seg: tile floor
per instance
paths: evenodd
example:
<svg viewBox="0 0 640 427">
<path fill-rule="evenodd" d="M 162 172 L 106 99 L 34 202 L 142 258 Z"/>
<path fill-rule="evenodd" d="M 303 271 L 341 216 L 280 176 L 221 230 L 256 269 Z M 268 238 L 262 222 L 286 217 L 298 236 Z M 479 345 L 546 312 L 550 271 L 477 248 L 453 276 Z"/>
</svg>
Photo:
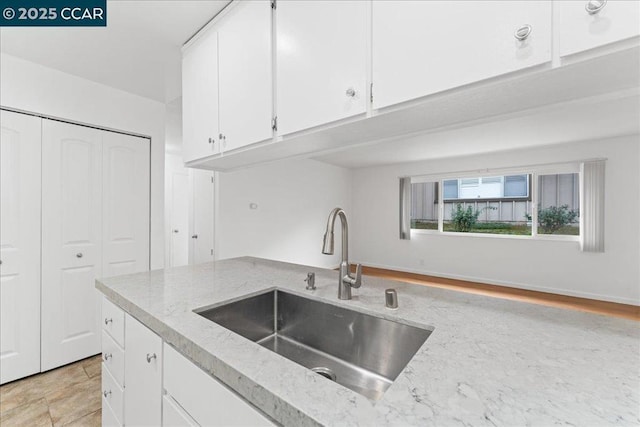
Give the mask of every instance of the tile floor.
<svg viewBox="0 0 640 427">
<path fill-rule="evenodd" d="M 101 426 L 101 420 L 101 357 L 98 355 L 60 368 L 0 386 L 0 425 L 5 426 Z"/>
</svg>

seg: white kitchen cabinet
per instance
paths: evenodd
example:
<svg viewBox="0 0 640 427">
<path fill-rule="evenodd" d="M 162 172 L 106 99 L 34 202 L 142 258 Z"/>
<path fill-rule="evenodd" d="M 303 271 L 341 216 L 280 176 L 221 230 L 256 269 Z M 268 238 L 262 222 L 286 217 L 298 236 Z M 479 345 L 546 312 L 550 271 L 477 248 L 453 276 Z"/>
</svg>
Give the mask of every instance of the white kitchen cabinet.
<svg viewBox="0 0 640 427">
<path fill-rule="evenodd" d="M 634 37 L 640 36 L 640 1 L 632 0 L 597 0 L 587 1 L 566 0 L 555 2 L 553 6 L 557 8 L 558 22 L 554 23 L 558 31 L 560 56 L 566 56 Z"/>
<path fill-rule="evenodd" d="M 100 301 L 94 287 L 94 280 L 102 274 L 102 134 L 100 130 L 45 119 L 43 123 L 42 205 L 42 371 L 46 370 L 99 353 L 101 340 L 99 323 Z"/>
<path fill-rule="evenodd" d="M 41 200 L 41 119 L 32 116 L 1 110 L 0 115 L 0 291 L 0 383 L 5 383 L 40 371 L 40 229 Z"/>
<path fill-rule="evenodd" d="M 162 420 L 162 427 L 197 427 L 198 423 L 189 416 L 171 396 L 167 395 L 163 396 L 162 409 L 163 413 Z"/>
<path fill-rule="evenodd" d="M 204 31 L 194 43 L 184 53 L 182 65 L 183 138 L 183 159 L 185 163 L 219 153 L 221 144 L 219 139 L 218 118 L 218 37 L 216 30 L 210 29 Z"/>
<path fill-rule="evenodd" d="M 101 301 L 94 287 L 95 278 L 149 270 L 149 140 L 72 124 L 44 119 L 42 127 L 43 148 L 42 179 L 42 343 L 41 366 L 43 371 L 99 353 L 101 337 Z"/>
<path fill-rule="evenodd" d="M 124 406 L 124 421 L 125 425 L 146 426 L 161 426 L 162 408 L 162 339 L 127 313 L 125 317 L 125 383 Z"/>
<path fill-rule="evenodd" d="M 367 2 L 358 0 L 352 1 L 278 1 L 276 12 L 277 69 L 276 73 L 278 133 L 283 135 L 365 113 L 368 101 L 367 90 L 367 39 L 368 35 L 367 14 Z"/>
<path fill-rule="evenodd" d="M 272 41 L 271 11 L 270 2 L 266 0 L 234 2 L 229 11 L 218 24 L 219 52 L 219 123 L 220 131 L 223 136 L 223 151 L 228 151 L 251 144 L 271 139 L 273 135 L 271 121 L 273 116 Z"/>
<path fill-rule="evenodd" d="M 381 108 L 407 101 L 547 62 L 551 60 L 551 1 L 380 1 L 372 3 L 372 33 L 373 108 Z M 531 31 L 525 40 L 519 41 L 514 37 L 519 28 L 524 36 L 528 27 Z"/>
<path fill-rule="evenodd" d="M 178 422 L 178 425 L 189 425 L 188 421 L 193 420 L 199 425 L 215 427 L 230 426 L 275 426 L 272 422 L 250 404 L 202 370 L 170 346 L 164 343 L 164 388 L 167 394 L 186 414 L 182 414 L 185 424 Z M 173 414 L 171 420 L 179 420 L 177 414 Z M 166 426 L 174 424 L 166 423 Z"/>
</svg>

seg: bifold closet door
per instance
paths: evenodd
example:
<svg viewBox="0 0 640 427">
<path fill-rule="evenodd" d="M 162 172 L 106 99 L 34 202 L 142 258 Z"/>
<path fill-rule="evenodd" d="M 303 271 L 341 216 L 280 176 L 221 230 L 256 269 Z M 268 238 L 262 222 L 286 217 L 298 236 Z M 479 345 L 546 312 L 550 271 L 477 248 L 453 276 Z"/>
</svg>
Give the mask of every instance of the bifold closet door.
<svg viewBox="0 0 640 427">
<path fill-rule="evenodd" d="M 100 352 L 99 299 L 94 283 L 95 279 L 101 276 L 102 244 L 102 131 L 95 129 L 44 119 L 42 126 L 42 179 L 42 339 L 41 366 L 43 371 L 93 355 Z"/>
<path fill-rule="evenodd" d="M 0 330 L 0 383 L 5 383 L 40 371 L 40 215 L 41 171 L 41 118 L 1 110 L 0 115 Z"/>
<path fill-rule="evenodd" d="M 103 141 L 103 188 L 103 245 L 102 278 L 145 271 L 149 270 L 150 208 L 150 139 L 136 137 L 105 131 Z"/>
</svg>

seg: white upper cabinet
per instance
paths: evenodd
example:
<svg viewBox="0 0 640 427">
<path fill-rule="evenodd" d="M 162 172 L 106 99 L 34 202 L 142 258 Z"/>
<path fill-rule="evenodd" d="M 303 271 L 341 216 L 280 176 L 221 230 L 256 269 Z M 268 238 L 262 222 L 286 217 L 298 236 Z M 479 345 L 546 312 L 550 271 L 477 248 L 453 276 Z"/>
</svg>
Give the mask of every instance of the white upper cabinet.
<svg viewBox="0 0 640 427">
<path fill-rule="evenodd" d="M 580 1 L 572 0 L 570 1 L 556 1 L 558 22 L 556 26 L 558 31 L 560 56 L 565 56 L 626 39 L 640 36 L 640 1 L 634 0 L 602 0 Z"/>
<path fill-rule="evenodd" d="M 367 16 L 368 3 L 364 1 L 336 1 L 312 0 L 308 1 L 281 1 L 277 3 L 276 16 L 277 70 L 276 74 L 278 133 L 283 135 L 360 114 L 365 113 L 368 99 L 366 86 L 367 76 L 367 39 L 368 35 Z"/>
<path fill-rule="evenodd" d="M 219 153 L 220 147 L 218 123 L 218 69 L 217 32 L 210 29 L 204 32 L 184 53 L 182 65 L 183 113 L 183 160 L 187 162 L 202 158 Z"/>
<path fill-rule="evenodd" d="M 242 1 L 232 4 L 230 12 L 220 21 L 218 29 L 219 51 L 219 83 L 220 131 L 223 136 L 223 150 L 227 151 L 273 138 L 271 123 L 273 115 L 272 48 L 271 4 L 266 0 L 258 1 Z"/>
<path fill-rule="evenodd" d="M 374 1 L 372 7 L 373 45 L 373 108 L 381 108 L 485 79 L 551 61 L 551 1 L 388 1 Z M 525 39 L 520 41 L 515 36 Z"/>
</svg>

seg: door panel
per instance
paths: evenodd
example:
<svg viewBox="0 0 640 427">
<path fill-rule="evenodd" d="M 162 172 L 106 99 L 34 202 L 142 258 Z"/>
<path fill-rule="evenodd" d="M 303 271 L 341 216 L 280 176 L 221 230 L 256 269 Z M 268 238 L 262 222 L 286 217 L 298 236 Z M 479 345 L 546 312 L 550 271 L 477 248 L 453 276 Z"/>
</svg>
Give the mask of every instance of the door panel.
<svg viewBox="0 0 640 427">
<path fill-rule="evenodd" d="M 42 211 L 42 370 L 46 370 L 99 353 L 100 349 L 99 320 L 99 298 L 94 286 L 95 279 L 101 276 L 102 242 L 102 131 L 50 120 L 43 120 Z"/>
<path fill-rule="evenodd" d="M 198 238 L 191 238 L 190 264 L 196 264 L 213 261 L 214 257 L 213 251 L 214 247 L 214 193 L 213 172 L 193 169 L 191 172 L 192 187 L 191 198 L 191 208 L 192 218 L 191 235 Z"/>
<path fill-rule="evenodd" d="M 208 30 L 184 53 L 182 73 L 183 101 L 183 161 L 188 162 L 216 154 L 220 151 L 220 146 L 218 124 L 218 45 L 217 32 L 213 30 Z"/>
<path fill-rule="evenodd" d="M 367 74 L 367 1 L 337 1 L 315 0 L 311 1 L 284 1 L 279 3 L 276 11 L 277 19 L 277 74 L 277 99 L 278 133 L 283 135 L 364 113 L 368 101 L 366 88 Z M 346 93 L 353 88 L 353 97 Z"/>
<path fill-rule="evenodd" d="M 219 48 L 219 97 L 220 131 L 225 137 L 223 144 L 224 152 L 272 138 L 271 120 L 273 114 L 271 28 L 271 9 L 269 0 L 256 1 L 238 2 L 231 5 L 232 8 L 222 21 L 218 32 Z"/>
<path fill-rule="evenodd" d="M 41 154 L 41 119 L 35 117 L 2 110 L 0 117 L 0 261 L 0 383 L 5 383 L 40 371 L 40 272 Z"/>
<path fill-rule="evenodd" d="M 149 270 L 149 155 L 149 139 L 108 132 L 104 132 L 102 156 L 103 162 L 103 230 L 102 241 L 103 245 L 102 278 L 145 271 Z"/>
<path fill-rule="evenodd" d="M 373 2 L 373 39 L 372 43 L 373 85 L 373 108 L 380 108 L 432 94 L 551 61 L 551 1 L 422 1 L 378 0 Z M 517 41 L 513 34 L 525 24 L 531 25 L 531 34 L 523 41 Z"/>
</svg>

